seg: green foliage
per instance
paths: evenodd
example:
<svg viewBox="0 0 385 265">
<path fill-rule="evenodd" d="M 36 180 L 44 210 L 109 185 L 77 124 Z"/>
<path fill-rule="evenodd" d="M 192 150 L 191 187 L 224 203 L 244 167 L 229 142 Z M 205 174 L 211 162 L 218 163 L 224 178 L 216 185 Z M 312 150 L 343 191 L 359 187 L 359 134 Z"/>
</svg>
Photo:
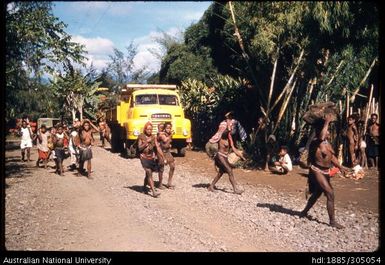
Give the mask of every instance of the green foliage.
<svg viewBox="0 0 385 265">
<path fill-rule="evenodd" d="M 101 82 L 95 81 L 89 73 L 87 75 L 83 75 L 79 69 L 72 69 L 72 66 L 67 73 L 63 74 L 59 74 L 56 79 L 52 83 L 52 87 L 55 95 L 58 100 L 62 105 L 62 113 L 73 113 L 73 118 L 75 118 L 74 114 L 79 111 L 80 117 L 82 119 L 84 107 L 87 106 L 87 113 L 92 116 L 96 115 L 99 101 L 95 94 Z"/>
<path fill-rule="evenodd" d="M 246 89 L 245 88 L 245 81 L 241 79 L 236 80 L 228 76 L 217 75 L 212 78 L 210 86 L 198 80 L 190 79 L 183 81 L 179 89 L 181 100 L 185 110 L 186 116 L 192 119 L 193 141 L 196 146 L 201 146 L 206 143 L 210 136 L 215 133 L 218 125 L 224 118 L 224 114 L 229 111 L 232 110 L 241 116 L 244 110 Z"/>
<path fill-rule="evenodd" d="M 64 66 L 69 60 L 80 64 L 84 57 L 84 47 L 71 41 L 71 36 L 64 31 L 66 25 L 53 16 L 50 2 L 12 2 L 7 5 L 6 16 L 6 100 L 7 111 L 6 119 L 19 117 L 22 113 L 36 111 L 36 116 L 38 116 L 38 111 L 42 111 L 41 114 L 45 115 L 44 106 L 51 108 L 54 104 L 53 100 L 50 96 L 34 97 L 37 95 L 50 95 L 49 87 L 42 85 L 42 78 L 44 73 L 52 73 L 57 69 Z M 43 106 L 40 110 L 34 106 Z"/>
<path fill-rule="evenodd" d="M 183 44 L 176 44 L 170 48 L 168 53 L 165 57 L 162 62 L 161 69 L 159 75 L 160 81 L 163 83 L 175 83 L 180 84 L 184 80 L 188 79 L 188 78 L 202 81 L 209 80 L 210 76 L 211 76 L 217 73 L 213 68 L 210 60 L 200 55 L 197 55 L 192 52 L 188 50 L 187 46 Z"/>
<path fill-rule="evenodd" d="M 342 99 L 343 105 L 346 99 L 345 87 L 349 92 L 355 90 L 364 76 L 374 58 L 378 57 L 378 9 L 375 3 L 353 2 L 233 2 L 235 19 L 248 57 L 243 56 L 239 42 L 235 35 L 234 23 L 231 16 L 228 3 L 214 2 L 197 23 L 190 26 L 185 32 L 185 43 L 170 49 L 162 62 L 161 77 L 172 77 L 172 81 L 181 80 L 184 85 L 189 78 L 202 82 L 201 85 L 191 83 L 190 86 L 197 88 L 188 91 L 192 93 L 185 101 L 187 106 L 193 105 L 195 108 L 191 115 L 199 116 L 199 123 L 210 123 L 218 114 L 214 110 L 232 105 L 236 100 L 251 110 L 244 127 L 251 128 L 255 126 L 255 116 L 261 115 L 259 101 L 265 109 L 274 62 L 278 59 L 272 102 L 281 94 L 298 63 L 299 54 L 304 50 L 304 56 L 293 76 L 296 85 L 278 128 L 277 133 L 285 138 L 298 137 L 303 126 L 302 116 L 311 102 L 323 101 L 327 98 L 335 102 Z M 225 96 L 228 91 L 224 88 L 224 95 L 216 93 L 210 94 L 205 86 L 215 86 L 212 80 L 216 73 L 246 80 L 258 96 L 240 93 L 233 98 L 228 97 L 228 101 L 215 99 L 216 96 Z M 275 110 L 270 113 L 269 118 L 272 122 L 276 121 L 280 109 L 288 96 L 289 90 L 284 93 Z M 375 69 L 365 85 L 375 81 Z M 294 134 L 290 133 L 293 117 L 296 126 Z M 213 99 L 220 105 L 207 104 Z M 199 113 L 205 111 L 209 113 L 205 118 Z M 193 62 L 200 64 L 200 68 L 196 69 Z M 199 61 L 199 57 L 204 58 L 205 64 Z M 241 100 L 242 95 L 248 97 Z"/>
</svg>

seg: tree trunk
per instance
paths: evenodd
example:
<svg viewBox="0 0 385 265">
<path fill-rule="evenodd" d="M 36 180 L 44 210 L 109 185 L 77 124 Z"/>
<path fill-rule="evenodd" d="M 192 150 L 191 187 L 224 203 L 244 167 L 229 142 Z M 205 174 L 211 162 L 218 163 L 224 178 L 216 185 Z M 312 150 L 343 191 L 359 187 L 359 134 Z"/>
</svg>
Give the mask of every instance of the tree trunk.
<svg viewBox="0 0 385 265">
<path fill-rule="evenodd" d="M 304 54 L 304 50 L 301 51 L 301 52 L 296 66 L 287 83 L 281 93 L 276 100 L 270 110 L 270 112 L 276 107 L 278 103 L 286 92 L 291 88 L 291 85 L 293 81 L 295 75 L 297 71 L 301 61 Z M 269 115 L 269 112 L 268 113 Z"/>
<path fill-rule="evenodd" d="M 287 96 L 286 100 L 281 107 L 278 117 L 278 119 L 275 125 L 272 133 L 274 134 L 285 112 L 289 101 L 290 101 L 291 97 L 292 94 L 296 85 L 297 80 L 295 80 L 293 85 L 290 91 L 288 96 Z"/>
<path fill-rule="evenodd" d="M 337 67 L 336 70 L 333 75 L 329 82 L 325 85 L 328 86 L 331 84 L 340 68 L 341 67 L 343 62 L 344 62 L 342 59 L 341 61 Z"/>
<path fill-rule="evenodd" d="M 76 116 L 76 110 L 73 108 L 71 108 L 72 116 L 72 120 L 74 123 Z"/>
<path fill-rule="evenodd" d="M 231 15 L 233 21 L 235 34 L 234 34 L 237 38 L 239 45 L 242 51 L 242 55 L 248 66 L 249 71 L 255 86 L 256 88 L 258 84 L 258 82 L 256 76 L 253 70 L 252 66 L 250 62 L 249 57 L 245 50 L 244 46 L 243 41 L 236 23 L 235 15 L 231 1 L 229 1 L 228 4 L 229 4 L 229 8 Z M 258 100 L 261 107 L 262 108 L 263 108 L 262 101 L 260 100 L 264 100 L 264 102 L 266 102 L 259 92 L 258 91 L 259 95 Z"/>
<path fill-rule="evenodd" d="M 356 96 L 358 93 L 361 87 L 365 82 L 373 68 L 378 59 L 377 56 L 373 61 L 368 70 L 365 76 L 364 77 L 361 81 L 358 87 L 353 93 L 350 99 L 352 104 L 353 103 L 354 103 Z"/>
<path fill-rule="evenodd" d="M 367 122 L 369 118 L 370 106 L 372 98 L 373 93 L 373 89 L 374 87 L 372 83 L 370 92 L 369 96 L 369 100 L 367 104 L 366 111 L 366 115 L 364 123 L 364 135 L 366 134 L 367 126 Z"/>
<path fill-rule="evenodd" d="M 277 56 L 274 63 L 273 70 L 271 78 L 271 82 L 269 92 L 267 106 L 266 111 L 269 112 L 271 100 L 274 84 L 275 77 L 276 73 L 277 64 L 279 55 L 279 47 L 277 50 Z"/>
</svg>

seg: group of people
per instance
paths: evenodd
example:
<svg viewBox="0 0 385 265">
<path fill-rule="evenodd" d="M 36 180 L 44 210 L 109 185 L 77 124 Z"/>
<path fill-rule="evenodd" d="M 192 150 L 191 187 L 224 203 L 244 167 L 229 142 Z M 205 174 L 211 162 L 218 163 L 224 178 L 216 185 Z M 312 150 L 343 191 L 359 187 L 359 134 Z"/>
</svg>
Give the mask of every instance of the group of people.
<svg viewBox="0 0 385 265">
<path fill-rule="evenodd" d="M 160 123 L 158 126 L 158 131 L 156 135 L 153 134 L 153 126 L 151 122 L 147 122 L 144 126 L 143 132 L 138 137 L 138 149 L 140 156 L 141 165 L 145 171 L 145 175 L 143 189 L 144 192 L 149 192 L 147 187 L 149 184 L 153 197 L 159 197 L 160 193 L 155 187 L 153 179 L 153 172 L 158 172 L 159 180 L 158 184 L 156 187 L 161 190 L 167 188 L 172 189 L 176 188 L 172 181 L 175 168 L 175 161 L 171 152 L 172 144 L 172 125 L 170 122 Z M 166 165 L 169 165 L 169 173 L 167 185 L 163 185 L 163 173 Z"/>
<path fill-rule="evenodd" d="M 84 174 L 84 163 L 87 162 L 87 177 L 91 178 L 92 145 L 94 144 L 93 132 L 101 132 L 101 139 L 111 140 L 108 127 L 102 119 L 97 127 L 88 120 L 79 121 L 75 120 L 71 131 L 60 124 L 48 130 L 43 124 L 38 130 L 37 135 L 33 134 L 27 120 L 23 120 L 20 130 L 22 158 L 25 162 L 25 152 L 27 152 L 27 158 L 30 162 L 30 150 L 33 140 L 37 139 L 38 154 L 37 167 L 41 161 L 46 169 L 48 160 L 51 154 L 56 161 L 56 173 L 63 175 L 63 161 L 66 157 L 65 149 L 68 149 L 71 160 L 70 170 L 78 169 L 78 174 Z M 327 199 L 327 209 L 329 217 L 330 226 L 337 228 L 344 228 L 336 221 L 334 206 L 334 191 L 329 179 L 336 173 L 335 168 L 345 175 L 348 169 L 340 164 L 330 142 L 330 135 L 329 128 L 333 118 L 331 114 L 327 114 L 312 125 L 314 130 L 314 135 L 309 142 L 308 162 L 309 166 L 308 183 L 308 190 L 311 195 L 304 209 L 300 214 L 301 217 L 306 217 L 309 211 L 324 192 Z M 159 197 L 161 190 L 166 188 L 174 189 L 173 178 L 175 167 L 175 161 L 171 152 L 173 131 L 171 122 L 158 124 L 157 133 L 153 134 L 153 124 L 149 121 L 144 125 L 143 132 L 138 137 L 137 147 L 141 163 L 145 173 L 143 191 L 147 194 L 150 188 L 153 197 Z M 241 194 L 245 191 L 240 188 L 235 179 L 232 166 L 229 160 L 230 154 L 234 153 L 239 159 L 246 160 L 244 154 L 237 146 L 237 140 L 245 142 L 247 135 L 240 123 L 233 116 L 233 111 L 225 114 L 225 119 L 220 123 L 217 131 L 206 144 L 206 151 L 214 163 L 217 173 L 208 187 L 208 191 L 215 192 L 216 184 L 223 175 L 227 173 L 235 194 Z M 378 166 L 379 126 L 376 114 L 372 114 L 367 135 L 360 133 L 361 129 L 357 129 L 355 116 L 349 116 L 346 134 L 351 165 L 355 165 L 359 161 L 355 156 L 366 136 L 368 148 L 368 156 L 373 159 L 372 164 Z M 271 172 L 279 174 L 286 174 L 292 170 L 292 163 L 287 146 L 279 146 L 277 159 L 273 159 L 267 165 Z M 274 150 L 277 143 L 274 135 L 270 135 L 267 140 L 266 147 L 269 160 L 274 157 Z M 166 164 L 170 167 L 167 185 L 163 185 L 163 175 Z M 159 181 L 156 186 L 153 178 L 154 171 L 158 173 Z"/>
<path fill-rule="evenodd" d="M 338 171 L 345 175 L 349 169 L 340 164 L 337 158 L 334 150 L 330 142 L 330 135 L 329 128 L 334 116 L 330 114 L 326 114 L 323 119 L 319 119 L 313 126 L 314 135 L 309 142 L 309 149 L 307 162 L 309 166 L 308 183 L 308 191 L 311 195 L 304 209 L 299 213 L 300 217 L 307 217 L 309 211 L 314 205 L 321 195 L 325 194 L 327 201 L 327 210 L 329 217 L 329 222 L 330 226 L 340 229 L 344 227 L 336 221 L 334 203 L 334 191 L 329 179 Z M 224 173 L 228 174 L 235 194 L 241 194 L 244 190 L 240 190 L 236 183 L 234 176 L 233 171 L 228 159 L 231 149 L 241 159 L 246 160 L 242 152 L 236 148 L 233 140 L 234 128 L 234 124 L 240 123 L 233 118 L 232 112 L 225 114 L 226 120 L 220 123 L 218 130 L 214 136 L 210 139 L 206 145 L 206 152 L 214 161 L 215 165 L 218 169 L 218 173 L 208 188 L 209 191 L 214 191 L 215 185 Z M 292 170 L 292 162 L 288 152 L 288 146 L 280 146 L 277 155 L 277 159 L 274 159 L 274 149 L 276 148 L 277 142 L 274 135 L 270 135 L 266 142 L 266 165 L 272 173 L 281 174 L 286 174 Z M 379 125 L 377 121 L 378 116 L 372 113 L 370 123 L 368 127 L 368 156 L 374 159 L 372 166 L 378 166 L 379 130 Z M 355 121 L 349 116 L 349 126 L 347 130 L 347 137 L 350 144 L 355 140 L 359 134 L 354 126 Z M 357 163 L 353 151 L 355 152 L 358 148 L 354 148 L 349 144 L 349 148 L 352 164 Z M 363 140 L 361 135 L 361 142 Z"/>
<path fill-rule="evenodd" d="M 21 150 L 22 161 L 26 161 L 25 157 L 25 153 L 27 153 L 27 160 L 31 162 L 30 151 L 35 140 L 37 144 L 38 154 L 38 158 L 35 165 L 39 168 L 41 161 L 46 169 L 48 162 L 52 158 L 55 162 L 55 173 L 62 176 L 64 175 L 63 161 L 70 156 L 71 162 L 68 168 L 71 172 L 77 169 L 77 175 L 85 175 L 90 179 L 92 179 L 92 170 L 91 166 L 92 152 L 92 146 L 95 141 L 93 137 L 93 132 L 100 132 L 101 128 L 96 127 L 92 122 L 87 119 L 80 121 L 77 119 L 74 120 L 73 125 L 71 129 L 60 123 L 50 128 L 43 124 L 38 129 L 36 135 L 32 131 L 28 119 L 23 119 L 21 127 L 19 131 L 19 136 L 21 136 L 21 142 L 20 146 Z M 87 161 L 87 171 L 84 170 L 84 165 Z"/>
<path fill-rule="evenodd" d="M 353 114 L 348 117 L 348 125 L 346 133 L 348 160 L 347 164 L 351 167 L 355 167 L 356 165 L 360 165 L 362 167 L 378 167 L 379 147 L 379 135 L 380 133 L 378 119 L 378 114 L 372 113 L 367 127 L 366 129 L 364 123 L 361 119 L 360 121 L 358 116 Z"/>
</svg>

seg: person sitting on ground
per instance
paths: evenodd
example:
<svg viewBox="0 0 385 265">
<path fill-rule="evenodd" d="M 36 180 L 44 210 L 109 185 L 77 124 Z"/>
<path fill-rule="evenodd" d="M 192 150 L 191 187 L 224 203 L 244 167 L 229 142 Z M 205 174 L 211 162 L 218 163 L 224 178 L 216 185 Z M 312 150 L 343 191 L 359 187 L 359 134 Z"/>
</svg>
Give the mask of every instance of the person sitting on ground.
<svg viewBox="0 0 385 265">
<path fill-rule="evenodd" d="M 274 162 L 274 166 L 269 167 L 270 171 L 275 174 L 282 174 L 280 175 L 286 174 L 291 171 L 292 171 L 292 162 L 290 157 L 288 153 L 288 147 L 286 146 L 281 146 L 278 154 L 279 158 L 278 161 L 276 161 Z"/>
<path fill-rule="evenodd" d="M 230 147 L 234 153 L 242 159 L 246 160 L 240 151 L 235 147 L 232 138 L 231 133 L 232 127 L 231 129 L 232 124 L 230 123 L 227 128 L 227 129 L 223 131 L 220 139 L 218 143 L 218 151 L 214 157 L 215 166 L 219 168 L 219 170 L 216 176 L 208 188 L 209 191 L 214 192 L 215 185 L 225 172 L 229 175 L 229 179 L 232 185 L 235 194 L 243 194 L 244 190 L 239 189 L 234 177 L 233 171 L 228 160 L 228 156 L 230 152 Z"/>
</svg>

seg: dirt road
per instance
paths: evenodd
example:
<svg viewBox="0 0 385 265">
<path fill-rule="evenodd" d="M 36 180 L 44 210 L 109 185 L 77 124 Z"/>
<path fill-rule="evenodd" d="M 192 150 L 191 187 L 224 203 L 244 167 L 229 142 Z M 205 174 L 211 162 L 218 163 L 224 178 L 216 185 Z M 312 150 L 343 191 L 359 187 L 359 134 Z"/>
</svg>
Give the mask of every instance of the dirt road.
<svg viewBox="0 0 385 265">
<path fill-rule="evenodd" d="M 73 250 L 88 251 L 92 250 L 115 251 L 188 251 L 241 252 L 356 251 L 373 251 L 379 246 L 378 202 L 378 177 L 375 173 L 361 183 L 355 184 L 342 179 L 335 182 L 337 198 L 337 216 L 341 223 L 347 227 L 343 230 L 336 230 L 326 225 L 328 221 L 324 200 L 318 203 L 311 212 L 311 219 L 300 219 L 298 213 L 306 203 L 303 192 L 307 180 L 302 176 L 285 176 L 288 182 L 297 181 L 292 185 L 283 185 L 281 176 L 272 176 L 256 171 L 246 172 L 237 169 L 235 173 L 238 180 L 245 190 L 241 196 L 233 194 L 227 176 L 220 180 L 217 193 L 209 193 L 206 188 L 213 176 L 214 170 L 210 160 L 202 153 L 189 151 L 185 158 L 177 158 L 177 167 L 175 177 L 176 190 L 162 190 L 160 198 L 154 198 L 141 192 L 140 188 L 143 183 L 144 172 L 138 159 L 126 159 L 99 147 L 94 147 L 93 172 L 94 179 L 90 180 L 85 177 L 77 177 L 74 173 L 67 171 L 64 176 L 54 175 L 54 169 L 35 168 L 35 162 L 20 162 L 20 152 L 16 146 L 9 145 L 6 154 L 6 245 L 8 250 Z M 349 189 L 354 186 L 358 191 L 346 197 L 349 201 L 351 196 L 357 196 L 352 203 L 339 202 L 339 191 Z M 363 203 L 359 200 L 361 192 L 367 192 L 372 201 Z M 32 155 L 35 161 L 38 152 L 34 149 Z M 63 164 L 68 165 L 69 159 Z M 53 161 L 48 164 L 53 167 Z"/>
</svg>

